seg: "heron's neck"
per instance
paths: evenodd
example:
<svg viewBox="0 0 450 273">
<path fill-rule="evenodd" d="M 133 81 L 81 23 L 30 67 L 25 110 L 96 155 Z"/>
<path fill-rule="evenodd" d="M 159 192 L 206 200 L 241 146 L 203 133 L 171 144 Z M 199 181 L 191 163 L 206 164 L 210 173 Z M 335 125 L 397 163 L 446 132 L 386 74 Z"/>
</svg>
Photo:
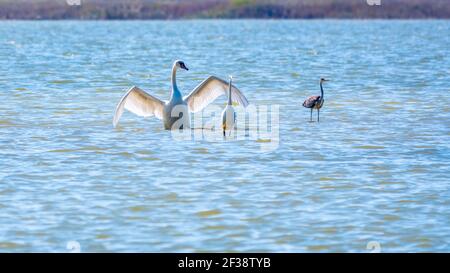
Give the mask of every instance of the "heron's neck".
<svg viewBox="0 0 450 273">
<path fill-rule="evenodd" d="M 228 105 L 232 105 L 232 96 L 231 92 L 232 86 L 230 81 L 230 83 L 228 93 Z"/>
<path fill-rule="evenodd" d="M 323 100 L 324 96 L 324 90 L 323 92 L 322 82 L 320 82 L 321 96 L 321 100 Z"/>
<path fill-rule="evenodd" d="M 177 67 L 175 63 L 172 69 L 171 81 L 172 85 L 171 99 L 178 97 L 181 97 L 181 94 L 177 86 L 176 79 L 176 77 Z"/>
</svg>

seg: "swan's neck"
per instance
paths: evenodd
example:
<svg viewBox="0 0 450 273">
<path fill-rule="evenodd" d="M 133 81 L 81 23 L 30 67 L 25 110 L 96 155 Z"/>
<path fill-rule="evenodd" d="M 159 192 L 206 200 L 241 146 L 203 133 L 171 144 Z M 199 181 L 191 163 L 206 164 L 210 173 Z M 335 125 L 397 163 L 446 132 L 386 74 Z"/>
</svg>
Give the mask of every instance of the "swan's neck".
<svg viewBox="0 0 450 273">
<path fill-rule="evenodd" d="M 232 93 L 231 95 L 232 83 L 230 79 L 228 94 L 228 105 L 232 105 Z"/>
<path fill-rule="evenodd" d="M 177 67 L 175 63 L 172 69 L 171 81 L 172 85 L 171 100 L 175 98 L 181 97 L 181 93 L 178 88 L 176 82 L 176 77 Z"/>
<path fill-rule="evenodd" d="M 320 82 L 321 96 L 321 100 L 325 99 L 324 98 L 324 93 L 322 85 L 322 82 Z"/>
</svg>

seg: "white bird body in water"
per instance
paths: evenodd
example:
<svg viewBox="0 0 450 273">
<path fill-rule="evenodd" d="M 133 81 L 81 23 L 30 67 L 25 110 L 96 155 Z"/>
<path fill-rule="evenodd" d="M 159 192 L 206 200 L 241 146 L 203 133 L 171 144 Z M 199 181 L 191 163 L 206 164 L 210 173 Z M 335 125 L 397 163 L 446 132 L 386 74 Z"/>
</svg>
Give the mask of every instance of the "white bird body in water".
<svg viewBox="0 0 450 273">
<path fill-rule="evenodd" d="M 231 91 L 232 89 L 232 77 L 230 76 L 228 93 L 227 96 L 227 104 L 225 108 L 222 113 L 222 124 L 223 134 L 225 137 L 227 131 L 231 132 L 235 127 L 236 121 L 236 114 L 234 109 L 232 105 Z"/>
<path fill-rule="evenodd" d="M 322 107 L 324 103 L 324 93 L 322 85 L 324 83 L 322 82 L 329 81 L 321 77 L 320 82 L 321 96 L 311 96 L 306 99 L 303 104 L 303 105 L 305 108 L 309 108 L 311 109 L 310 120 L 312 123 L 312 115 L 313 109 L 317 109 L 318 113 L 317 120 L 319 123 L 320 110 Z"/>
<path fill-rule="evenodd" d="M 220 96 L 227 94 L 228 84 L 226 81 L 214 76 L 210 76 L 192 90 L 190 94 L 183 97 L 176 83 L 176 73 L 178 68 L 189 70 L 182 61 L 177 60 L 173 63 L 171 80 L 172 88 L 169 101 L 163 101 L 147 93 L 141 89 L 135 86 L 129 89 L 117 105 L 113 121 L 113 126 L 116 127 L 125 109 L 139 116 L 147 117 L 154 116 L 163 121 L 164 128 L 168 130 L 173 129 L 182 129 L 190 127 L 190 113 L 199 112 Z M 241 91 L 233 85 L 231 87 L 231 99 L 244 107 L 248 106 L 248 101 Z"/>
</svg>

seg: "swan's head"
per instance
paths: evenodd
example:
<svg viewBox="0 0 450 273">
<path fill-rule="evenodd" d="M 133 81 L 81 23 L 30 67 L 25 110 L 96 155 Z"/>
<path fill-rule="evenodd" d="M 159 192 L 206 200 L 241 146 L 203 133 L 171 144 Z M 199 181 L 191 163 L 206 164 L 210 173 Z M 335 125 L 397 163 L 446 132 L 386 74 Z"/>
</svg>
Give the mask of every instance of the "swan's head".
<svg viewBox="0 0 450 273">
<path fill-rule="evenodd" d="M 175 66 L 178 68 L 184 69 L 188 71 L 189 70 L 186 66 L 184 62 L 180 60 L 176 60 L 178 61 L 175 61 Z"/>
<path fill-rule="evenodd" d="M 320 81 L 320 83 L 324 83 L 322 82 L 330 81 L 324 78 L 321 78 Z"/>
</svg>

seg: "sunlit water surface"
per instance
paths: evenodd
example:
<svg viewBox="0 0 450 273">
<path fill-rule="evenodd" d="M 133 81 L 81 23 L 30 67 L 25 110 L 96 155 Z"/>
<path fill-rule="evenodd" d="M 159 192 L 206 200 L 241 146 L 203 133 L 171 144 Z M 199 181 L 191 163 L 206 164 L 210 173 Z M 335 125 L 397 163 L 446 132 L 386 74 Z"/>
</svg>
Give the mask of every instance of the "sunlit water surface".
<svg viewBox="0 0 450 273">
<path fill-rule="evenodd" d="M 450 49 L 450 21 L 202 21 L 136 22 L 0 22 L 0 251 L 66 252 L 69 241 L 79 242 L 82 252 L 181 251 L 368 252 L 368 242 L 376 241 L 383 251 L 450 251 Z M 205 140 L 175 141 L 156 118 L 145 119 L 126 112 L 118 128 L 112 128 L 112 117 L 116 104 L 129 86 L 136 85 L 164 99 L 168 98 L 171 64 L 174 59 L 183 59 L 191 71 L 178 74 L 179 87 L 186 94 L 210 73 L 224 78 L 234 74 L 236 84 L 254 105 L 280 105 L 279 147 L 269 152 L 261 152 L 261 140 L 249 139 L 210 142 Z M 321 112 L 321 123 L 309 122 L 309 110 L 301 106 L 306 96 L 319 94 L 318 79 L 323 76 L 333 80 L 325 85 L 325 105 Z M 225 100 L 223 96 L 216 104 L 222 107 Z"/>
</svg>

